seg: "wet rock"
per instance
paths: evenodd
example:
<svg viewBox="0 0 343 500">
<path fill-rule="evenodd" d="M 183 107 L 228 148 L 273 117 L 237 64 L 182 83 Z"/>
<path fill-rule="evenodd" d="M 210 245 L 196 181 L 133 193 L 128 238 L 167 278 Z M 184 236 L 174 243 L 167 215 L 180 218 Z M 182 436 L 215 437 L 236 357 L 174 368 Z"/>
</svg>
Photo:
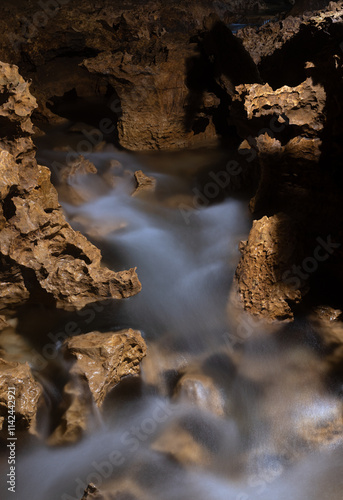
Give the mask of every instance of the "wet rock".
<svg viewBox="0 0 343 500">
<path fill-rule="evenodd" d="M 240 249 L 242 256 L 237 268 L 235 278 L 238 288 L 238 292 L 245 309 L 252 314 L 275 320 L 288 320 L 293 318 L 293 313 L 290 304 L 298 303 L 302 298 L 301 291 L 295 287 L 294 283 L 284 278 L 285 274 L 297 260 L 300 254 L 298 238 L 296 229 L 289 218 L 283 214 L 278 214 L 271 217 L 264 217 L 260 220 L 254 222 L 247 242 L 242 242 Z"/>
<path fill-rule="evenodd" d="M 140 170 L 139 170 L 134 173 L 134 177 L 136 182 L 136 186 L 135 190 L 132 195 L 132 196 L 136 196 L 142 193 L 151 192 L 155 190 L 156 184 L 156 180 L 152 177 L 150 177 L 146 175 Z"/>
<path fill-rule="evenodd" d="M 0 165 L 2 181 L 0 188 L 1 203 L 0 218 L 0 257 L 3 264 L 0 274 L 2 311 L 11 310 L 30 299 L 49 304 L 54 303 L 59 307 L 69 309 L 82 309 L 86 304 L 106 298 L 119 298 L 131 296 L 139 291 L 141 287 L 134 269 L 117 273 L 101 267 L 101 255 L 99 250 L 92 245 L 79 233 L 74 231 L 66 222 L 58 201 L 56 192 L 50 181 L 50 173 L 47 168 L 37 165 L 34 155 L 34 149 L 31 137 L 32 130 L 31 115 L 36 106 L 36 101 L 30 94 L 28 85 L 19 74 L 17 67 L 0 63 L 0 91 L 3 98 L 0 108 L 0 114 L 6 122 L 6 128 L 0 132 Z"/>
<path fill-rule="evenodd" d="M 131 329 L 119 331 L 114 333 L 110 332 L 106 333 L 94 332 L 74 337 L 66 341 L 64 348 L 65 355 L 69 358 L 75 359 L 75 363 L 71 369 L 71 374 L 76 378 L 86 379 L 95 402 L 99 406 L 101 406 L 107 394 L 124 376 L 131 375 L 137 375 L 140 370 L 140 362 L 146 353 L 146 347 L 144 341 L 141 336 L 140 332 Z"/>
<path fill-rule="evenodd" d="M 140 371 L 140 363 L 146 352 L 146 347 L 139 331 L 129 329 L 116 332 L 101 333 L 93 332 L 71 338 L 64 343 L 63 350 L 65 358 L 70 364 L 70 379 L 64 389 L 64 412 L 60 423 L 48 440 L 51 445 L 74 442 L 80 438 L 84 432 L 89 430 L 93 424 L 96 425 L 97 413 L 96 407 L 101 408 L 106 396 L 120 381 L 124 377 L 131 375 L 138 375 Z"/>
<path fill-rule="evenodd" d="M 190 404 L 213 413 L 218 416 L 223 416 L 225 412 L 225 405 L 224 396 L 211 378 L 201 373 L 186 372 L 180 379 L 175 387 L 174 398 L 178 401 Z"/>
<path fill-rule="evenodd" d="M 205 466 L 210 463 L 211 457 L 211 453 L 200 443 L 192 435 L 189 431 L 183 427 L 180 423 L 176 422 L 165 429 L 157 439 L 152 443 L 152 450 L 172 456 L 176 460 L 184 466 L 191 465 Z"/>
<path fill-rule="evenodd" d="M 81 155 L 78 156 L 78 157 L 67 165 L 66 165 L 64 169 L 59 172 L 61 182 L 67 182 L 75 176 L 91 174 L 96 174 L 97 170 L 94 164 Z"/>
<path fill-rule="evenodd" d="M 39 407 L 42 402 L 42 395 L 43 391 L 41 385 L 35 381 L 28 363 L 8 362 L 0 358 L 0 426 L 1 432 L 6 438 L 7 432 L 7 420 L 9 404 L 9 388 L 15 388 L 15 427 L 17 432 L 23 430 L 35 434 L 36 432 L 36 417 Z"/>
</svg>

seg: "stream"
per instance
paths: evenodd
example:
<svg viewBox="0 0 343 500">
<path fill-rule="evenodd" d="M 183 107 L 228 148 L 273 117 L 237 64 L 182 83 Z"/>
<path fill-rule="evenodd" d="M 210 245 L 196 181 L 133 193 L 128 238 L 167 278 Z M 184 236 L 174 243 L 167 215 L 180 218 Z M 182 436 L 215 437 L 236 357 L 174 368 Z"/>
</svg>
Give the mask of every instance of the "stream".
<svg viewBox="0 0 343 500">
<path fill-rule="evenodd" d="M 107 396 L 102 414 L 96 413 L 90 430 L 79 443 L 62 447 L 49 446 L 38 440 L 28 441 L 21 449 L 17 465 L 17 493 L 11 494 L 1 482 L 5 497 L 20 500 L 80 500 L 87 485 L 92 482 L 107 493 L 106 500 L 337 500 L 342 498 L 343 447 L 336 439 L 319 446 L 316 432 L 339 414 L 341 401 L 324 387 L 315 350 L 311 344 L 311 328 L 305 317 L 271 332 L 263 323 L 242 317 L 229 303 L 234 273 L 240 256 L 237 244 L 247 238 L 251 224 L 247 197 L 223 196 L 201 205 L 196 199 L 199 177 L 206 177 L 214 164 L 227 162 L 231 154 L 221 151 L 136 155 L 107 146 L 100 151 L 83 155 L 97 167 L 98 174 L 77 176 L 68 180 L 68 189 L 61 185 L 57 187 L 66 218 L 73 228 L 82 232 L 102 251 L 104 264 L 116 271 L 136 267 L 143 289 L 138 295 L 98 310 L 87 326 L 87 330 L 114 331 L 126 328 L 140 329 L 149 350 L 142 364 L 141 379 L 125 379 Z M 54 169 L 53 164 L 66 162 L 66 138 L 60 130 L 38 140 L 38 162 Z M 132 196 L 132 175 L 138 169 L 157 180 L 155 190 Z M 42 381 L 48 400 L 60 397 L 60 382 L 53 376 Z M 110 182 L 106 173 L 111 160 L 119 162 L 120 174 Z"/>
</svg>

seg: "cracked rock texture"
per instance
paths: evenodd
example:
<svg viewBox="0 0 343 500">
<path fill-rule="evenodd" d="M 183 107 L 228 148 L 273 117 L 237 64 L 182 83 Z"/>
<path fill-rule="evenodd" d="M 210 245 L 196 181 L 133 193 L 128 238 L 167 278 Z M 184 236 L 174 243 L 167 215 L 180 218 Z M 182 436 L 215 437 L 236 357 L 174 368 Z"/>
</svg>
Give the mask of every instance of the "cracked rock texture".
<svg viewBox="0 0 343 500">
<path fill-rule="evenodd" d="M 8 396 L 9 396 L 9 388 L 15 388 L 15 427 L 16 431 L 20 431 L 24 430 L 29 432 L 35 434 L 36 430 L 36 418 L 37 412 L 42 401 L 43 390 L 40 384 L 34 380 L 28 363 L 8 362 L 0 358 L 0 433 L 7 437 L 7 424 L 8 410 L 10 407 Z"/>
<path fill-rule="evenodd" d="M 2 265 L 0 272 L 1 313 L 7 313 L 30 299 L 57 305 L 57 307 L 68 309 L 80 309 L 89 303 L 108 298 L 120 298 L 132 296 L 140 290 L 140 284 L 134 269 L 116 273 L 101 266 L 101 252 L 87 241 L 80 233 L 73 231 L 65 219 L 57 199 L 57 194 L 50 181 L 50 171 L 45 167 L 38 165 L 35 159 L 35 152 L 31 137 L 32 129 L 31 115 L 37 105 L 29 90 L 29 85 L 19 74 L 16 66 L 0 62 L 0 169 L 1 173 L 0 188 L 1 205 L 0 210 L 0 257 Z"/>
<path fill-rule="evenodd" d="M 288 271 L 291 263 L 295 262 L 300 253 L 297 231 L 292 226 L 292 221 L 283 214 L 278 214 L 268 218 L 266 216 L 259 220 L 255 220 L 247 242 L 242 242 L 240 248 L 242 257 L 236 271 L 236 278 L 238 285 L 238 290 L 246 310 L 253 313 L 269 319 L 283 320 L 292 318 L 293 314 L 289 304 L 299 302 L 301 298 L 300 291 L 283 279 L 284 273 Z"/>
<path fill-rule="evenodd" d="M 64 400 L 66 407 L 60 423 L 49 440 L 52 444 L 72 442 L 81 437 L 82 433 L 87 430 L 92 421 L 93 406 L 101 407 L 107 394 L 126 376 L 139 374 L 141 361 L 146 354 L 146 345 L 139 331 L 129 329 L 116 332 L 109 332 L 105 333 L 93 332 L 77 336 L 69 339 L 64 343 L 63 350 L 65 358 L 70 364 L 70 379 L 64 389 Z"/>
<path fill-rule="evenodd" d="M 265 84 L 237 85 L 231 109 L 231 117 L 244 141 L 241 147 L 250 147 L 259 160 L 261 173 L 258 189 L 250 204 L 255 221 L 247 244 L 242 245 L 242 257 L 236 273 L 236 281 L 243 306 L 253 314 L 274 319 L 293 319 L 295 305 L 314 290 L 328 290 L 326 298 L 317 292 L 313 299 L 315 304 L 335 302 L 336 293 L 342 282 L 341 248 L 342 234 L 342 180 L 341 167 L 343 127 L 342 123 L 343 93 L 342 89 L 343 55 L 339 45 L 343 35 L 343 2 L 331 3 L 327 9 L 305 14 L 297 18 L 289 17 L 277 23 L 270 23 L 258 29 L 246 28 L 238 34 L 254 61 Z M 313 258 L 319 239 L 334 242 L 335 246 L 323 263 Z M 315 262 L 310 273 L 302 272 L 310 258 Z M 287 270 L 289 279 L 279 280 Z M 291 224 L 279 224 L 280 216 L 283 221 L 289 220 Z M 261 244 L 259 232 L 264 235 L 265 243 Z M 288 288 L 292 281 L 295 289 Z M 299 247 L 295 248 L 295 240 L 299 242 Z"/>
<path fill-rule="evenodd" d="M 207 0 L 195 1 L 187 0 L 166 2 L 156 1 L 140 2 L 132 0 L 117 2 L 106 0 L 70 2 L 62 5 L 52 13 L 43 13 L 41 27 L 35 20 L 37 6 L 31 1 L 13 3 L 6 0 L 0 22 L 7 34 L 0 42 L 0 59 L 17 64 L 24 77 L 32 80 L 32 91 L 37 99 L 39 106 L 35 113 L 35 119 L 57 123 L 66 112 L 56 103 L 69 99 L 70 104 L 81 98 L 85 104 L 96 96 L 98 118 L 94 118 L 94 126 L 102 131 L 103 118 L 107 117 L 116 129 L 116 139 L 122 147 L 132 150 L 175 149 L 218 144 L 218 97 L 210 90 L 196 95 L 196 109 L 192 110 L 194 102 L 193 95 L 203 83 L 213 69 L 204 65 L 204 55 L 199 49 L 197 37 L 199 32 L 205 30 L 204 19 L 210 15 L 215 15 L 221 21 L 229 14 L 248 9 L 259 9 L 259 1 L 215 1 Z M 230 45 L 225 53 L 241 62 L 243 57 L 241 46 L 226 27 L 231 36 Z M 246 57 L 240 73 L 250 72 Z M 193 74 L 194 66 L 199 69 L 202 75 Z M 214 31 L 212 41 L 217 37 Z"/>
</svg>

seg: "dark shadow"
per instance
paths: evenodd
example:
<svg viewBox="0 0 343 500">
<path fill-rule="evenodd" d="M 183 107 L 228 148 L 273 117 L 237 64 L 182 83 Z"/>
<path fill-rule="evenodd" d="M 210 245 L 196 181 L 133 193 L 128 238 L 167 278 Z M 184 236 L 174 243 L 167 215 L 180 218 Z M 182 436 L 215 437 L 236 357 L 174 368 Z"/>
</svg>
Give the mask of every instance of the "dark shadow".
<svg viewBox="0 0 343 500">
<path fill-rule="evenodd" d="M 184 123 L 185 129 L 197 133 L 204 131 L 207 125 L 206 116 L 211 116 L 218 135 L 222 137 L 224 145 L 228 139 L 238 139 L 234 128 L 229 122 L 229 110 L 235 86 L 244 83 L 255 83 L 261 81 L 256 66 L 240 40 L 236 38 L 227 26 L 218 19 L 210 16 L 204 22 L 206 30 L 190 41 L 197 44 L 198 53 L 186 61 L 187 86 L 189 91 Z M 204 96 L 205 92 L 212 94 L 216 97 L 219 104 L 204 104 Z"/>
</svg>

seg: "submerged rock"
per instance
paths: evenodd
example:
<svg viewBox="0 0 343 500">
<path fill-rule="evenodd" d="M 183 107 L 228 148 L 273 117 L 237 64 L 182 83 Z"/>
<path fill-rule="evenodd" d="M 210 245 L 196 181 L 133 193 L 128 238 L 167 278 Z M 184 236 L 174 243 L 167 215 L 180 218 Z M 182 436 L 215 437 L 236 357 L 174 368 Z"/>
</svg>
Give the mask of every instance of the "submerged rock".
<svg viewBox="0 0 343 500">
<path fill-rule="evenodd" d="M 136 186 L 135 190 L 132 195 L 132 196 L 136 196 L 141 193 L 144 192 L 150 192 L 155 190 L 156 184 L 156 180 L 152 177 L 150 177 L 146 175 L 140 170 L 139 170 L 134 173 L 134 177 L 137 185 Z"/>
</svg>

